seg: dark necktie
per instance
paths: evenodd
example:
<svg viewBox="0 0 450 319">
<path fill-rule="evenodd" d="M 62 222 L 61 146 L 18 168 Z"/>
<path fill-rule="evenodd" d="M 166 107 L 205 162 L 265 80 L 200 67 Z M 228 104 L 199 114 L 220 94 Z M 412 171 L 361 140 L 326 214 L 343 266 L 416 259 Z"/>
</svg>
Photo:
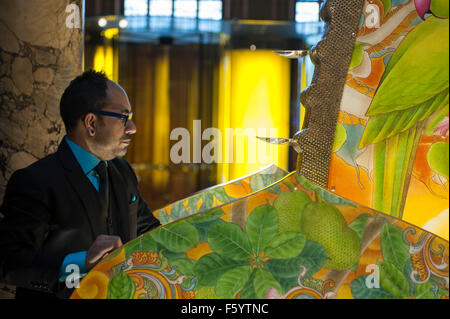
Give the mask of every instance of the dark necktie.
<svg viewBox="0 0 450 319">
<path fill-rule="evenodd" d="M 99 185 L 99 193 L 101 200 L 102 211 L 100 212 L 103 220 L 105 221 L 107 229 L 106 230 L 107 234 L 110 234 L 112 230 L 112 222 L 111 217 L 109 211 L 109 181 L 107 169 L 105 161 L 101 161 L 95 168 L 100 178 Z"/>
<path fill-rule="evenodd" d="M 109 195 L 108 186 L 108 175 L 107 171 L 106 162 L 104 161 L 100 161 L 100 162 L 95 168 L 95 169 L 98 174 L 100 178 L 99 185 L 99 193 L 103 203 L 107 208 L 109 200 L 108 199 Z"/>
</svg>

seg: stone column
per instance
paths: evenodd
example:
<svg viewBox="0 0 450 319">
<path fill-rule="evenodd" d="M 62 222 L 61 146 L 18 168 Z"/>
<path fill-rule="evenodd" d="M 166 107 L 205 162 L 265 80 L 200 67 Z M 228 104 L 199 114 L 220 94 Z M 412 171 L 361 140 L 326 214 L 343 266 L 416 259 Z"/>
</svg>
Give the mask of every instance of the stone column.
<svg viewBox="0 0 450 319">
<path fill-rule="evenodd" d="M 1 0 L 0 5 L 0 202 L 1 204 L 7 182 L 13 171 L 26 166 L 50 153 L 54 152 L 65 131 L 59 112 L 59 100 L 65 88 L 73 78 L 81 73 L 83 57 L 83 28 L 84 22 L 83 10 L 84 0 Z"/>
<path fill-rule="evenodd" d="M 65 88 L 73 78 L 82 72 L 83 42 L 83 0 L 0 0 L 0 204 L 2 201 L 7 182 L 13 172 L 56 150 L 58 144 L 64 133 L 64 127 L 59 114 L 59 99 Z M 14 288 L 0 283 L 0 298 L 14 298 Z M 2 216 L 0 211 L 0 221 Z"/>
</svg>

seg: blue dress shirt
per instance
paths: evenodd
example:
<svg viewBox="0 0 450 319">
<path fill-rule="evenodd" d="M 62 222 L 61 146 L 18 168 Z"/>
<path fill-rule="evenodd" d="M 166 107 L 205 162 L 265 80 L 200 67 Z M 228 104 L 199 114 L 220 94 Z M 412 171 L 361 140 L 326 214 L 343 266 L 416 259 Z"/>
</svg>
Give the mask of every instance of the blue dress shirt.
<svg viewBox="0 0 450 319">
<path fill-rule="evenodd" d="M 91 182 L 96 189 L 99 190 L 99 177 L 97 173 L 94 169 L 99 163 L 101 160 L 91 153 L 80 146 L 73 142 L 66 136 L 65 139 L 67 143 L 72 151 L 77 161 L 80 165 L 84 174 L 88 177 Z"/>
<path fill-rule="evenodd" d="M 101 160 L 91 153 L 80 146 L 73 142 L 66 136 L 65 137 L 66 141 L 73 153 L 77 161 L 81 167 L 83 172 L 88 178 L 97 191 L 99 190 L 99 177 L 97 173 L 94 169 L 99 163 Z M 64 260 L 61 266 L 59 282 L 64 282 L 67 276 L 71 274 L 73 270 L 71 267 L 67 268 L 70 265 L 74 265 L 78 266 L 80 278 L 86 275 L 87 271 L 85 264 L 86 257 L 87 251 L 83 251 L 79 252 L 73 253 L 67 255 Z"/>
</svg>

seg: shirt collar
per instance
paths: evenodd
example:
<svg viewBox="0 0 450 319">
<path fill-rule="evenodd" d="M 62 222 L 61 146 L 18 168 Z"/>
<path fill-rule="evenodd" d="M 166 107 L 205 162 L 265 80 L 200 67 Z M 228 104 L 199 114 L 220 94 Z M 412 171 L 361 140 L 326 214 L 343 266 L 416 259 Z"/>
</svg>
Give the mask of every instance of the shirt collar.
<svg viewBox="0 0 450 319">
<path fill-rule="evenodd" d="M 66 136 L 65 135 L 65 139 L 67 143 L 72 151 L 76 159 L 80 165 L 85 175 L 86 174 L 88 173 L 98 165 L 100 161 L 101 160 L 94 155 L 77 144 L 73 142 Z"/>
</svg>

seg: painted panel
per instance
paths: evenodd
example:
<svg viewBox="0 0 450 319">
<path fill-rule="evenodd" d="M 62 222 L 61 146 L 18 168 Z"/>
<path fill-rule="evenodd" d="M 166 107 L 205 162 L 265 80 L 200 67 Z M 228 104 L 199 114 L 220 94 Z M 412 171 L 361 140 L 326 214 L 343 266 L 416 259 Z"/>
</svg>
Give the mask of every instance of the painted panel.
<svg viewBox="0 0 450 319">
<path fill-rule="evenodd" d="M 237 298 L 248 299 L 271 298 L 293 299 L 352 298 L 448 298 L 449 247 L 448 241 L 403 221 L 352 202 L 314 185 L 295 172 L 279 179 L 274 183 L 262 180 L 260 172 L 245 178 L 241 181 L 223 185 L 213 190 L 235 199 L 202 212 L 176 219 L 128 243 L 108 256 L 90 271 L 72 295 L 73 299 L 88 298 L 152 299 Z M 170 212 L 171 217 L 175 209 L 172 204 L 159 212 Z M 258 192 L 252 192 L 252 180 Z"/>
<path fill-rule="evenodd" d="M 339 195 L 424 228 L 445 238 L 449 239 L 448 180 L 449 125 L 448 108 L 449 66 L 449 36 L 448 1 L 369 0 L 365 2 L 341 104 L 329 174 L 328 189 Z"/>
</svg>

